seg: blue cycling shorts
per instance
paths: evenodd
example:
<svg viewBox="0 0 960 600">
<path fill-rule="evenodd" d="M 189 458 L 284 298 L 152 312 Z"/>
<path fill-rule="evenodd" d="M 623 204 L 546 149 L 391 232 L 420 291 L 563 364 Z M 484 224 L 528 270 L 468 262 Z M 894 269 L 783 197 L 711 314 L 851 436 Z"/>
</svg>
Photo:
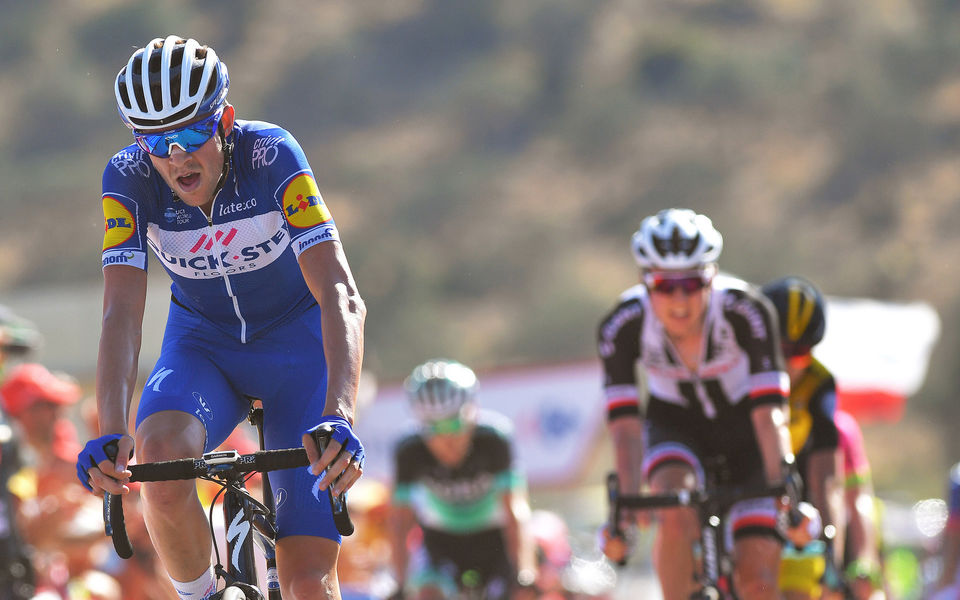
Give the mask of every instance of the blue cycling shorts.
<svg viewBox="0 0 960 600">
<path fill-rule="evenodd" d="M 148 415 L 174 409 L 192 414 L 202 422 L 206 431 L 205 452 L 218 447 L 247 415 L 250 404 L 248 396 L 262 399 L 264 411 L 264 442 L 267 449 L 302 447 L 302 433 L 320 421 L 325 406 L 327 377 L 321 330 L 321 308 L 315 305 L 299 316 L 244 344 L 226 334 L 192 311 L 171 303 L 160 356 L 143 390 L 136 418 L 137 428 Z M 277 508 L 278 538 L 293 535 L 311 535 L 341 541 L 332 518 L 332 511 L 326 494 L 319 503 L 311 491 L 317 477 L 305 467 L 268 473 Z"/>
</svg>

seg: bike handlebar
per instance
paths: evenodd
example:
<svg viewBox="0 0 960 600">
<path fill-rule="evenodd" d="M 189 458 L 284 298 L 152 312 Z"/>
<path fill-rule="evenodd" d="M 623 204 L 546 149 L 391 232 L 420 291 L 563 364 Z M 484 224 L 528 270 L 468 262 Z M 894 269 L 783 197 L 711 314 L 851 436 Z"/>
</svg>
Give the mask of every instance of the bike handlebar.
<svg viewBox="0 0 960 600">
<path fill-rule="evenodd" d="M 271 471 L 308 466 L 309 462 L 305 448 L 297 448 L 259 451 L 245 455 L 225 453 L 222 461 L 212 461 L 201 458 L 190 458 L 130 465 L 130 482 L 154 482 L 192 479 L 227 471 L 238 474 L 257 472 L 265 473 Z M 126 532 L 122 504 L 122 496 L 104 492 L 103 512 L 106 536 L 111 537 L 118 556 L 124 559 L 132 557 L 133 551 Z M 352 535 L 354 528 L 347 509 L 345 494 L 334 496 L 332 488 L 328 487 L 328 494 L 333 512 L 334 521 L 339 533 L 344 536 Z M 328 427 L 320 427 L 312 434 L 322 454 L 333 430 Z"/>
<path fill-rule="evenodd" d="M 695 508 L 699 511 L 708 505 L 718 507 L 728 507 L 741 500 L 765 497 L 788 497 L 786 504 L 790 506 L 790 519 L 793 523 L 796 501 L 796 490 L 787 482 L 775 485 L 748 487 L 725 487 L 708 491 L 699 489 L 678 491 L 658 494 L 623 495 L 619 491 L 619 479 L 616 473 L 610 472 L 607 478 L 607 490 L 610 513 L 607 528 L 613 535 L 623 537 L 624 533 L 620 525 L 620 515 L 622 510 L 627 508 L 646 510 L 662 508 L 681 507 Z M 627 563 L 625 558 L 617 564 L 622 566 Z"/>
</svg>

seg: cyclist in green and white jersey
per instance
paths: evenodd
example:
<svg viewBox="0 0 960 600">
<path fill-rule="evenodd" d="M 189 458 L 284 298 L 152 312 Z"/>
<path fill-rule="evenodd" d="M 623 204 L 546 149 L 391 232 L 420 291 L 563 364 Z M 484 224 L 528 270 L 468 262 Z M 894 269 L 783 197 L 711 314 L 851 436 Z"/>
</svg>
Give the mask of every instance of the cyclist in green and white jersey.
<svg viewBox="0 0 960 600">
<path fill-rule="evenodd" d="M 529 512 L 524 479 L 514 460 L 509 422 L 499 414 L 479 411 L 476 403 L 477 379 L 473 371 L 459 362 L 433 359 L 415 368 L 405 383 L 410 403 L 421 429 L 402 438 L 395 451 L 396 466 L 392 524 L 393 562 L 400 589 L 397 597 L 452 598 L 462 591 L 491 599 L 516 597 L 531 589 L 535 576 L 535 556 L 533 544 L 523 530 Z M 422 545 L 412 553 L 407 543 L 417 525 L 423 533 Z"/>
</svg>

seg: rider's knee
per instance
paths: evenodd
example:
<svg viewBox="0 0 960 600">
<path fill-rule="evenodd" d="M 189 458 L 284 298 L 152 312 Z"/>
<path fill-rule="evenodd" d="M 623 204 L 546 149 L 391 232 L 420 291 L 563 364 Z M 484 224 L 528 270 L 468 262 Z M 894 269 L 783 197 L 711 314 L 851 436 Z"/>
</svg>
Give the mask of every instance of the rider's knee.
<svg viewBox="0 0 960 600">
<path fill-rule="evenodd" d="M 763 570 L 761 571 L 755 571 L 746 576 L 738 578 L 737 587 L 742 598 L 746 600 L 756 599 L 779 598 L 778 574 L 771 571 Z"/>
<path fill-rule="evenodd" d="M 179 412 L 153 415 L 137 429 L 135 448 L 138 462 L 154 462 L 195 457 L 202 453 L 205 435 L 202 425 L 191 417 L 187 419 L 180 418 Z"/>
<path fill-rule="evenodd" d="M 687 509 L 671 509 L 667 510 L 658 511 L 657 516 L 658 525 L 664 537 L 670 538 L 687 540 L 694 534 L 697 528 L 695 514 L 691 511 Z"/>
<path fill-rule="evenodd" d="M 293 600 L 306 600 L 336 598 L 338 597 L 339 584 L 336 577 L 335 572 L 308 571 L 308 572 L 295 573 L 286 578 L 286 589 L 283 593 L 284 598 L 289 597 Z"/>
</svg>

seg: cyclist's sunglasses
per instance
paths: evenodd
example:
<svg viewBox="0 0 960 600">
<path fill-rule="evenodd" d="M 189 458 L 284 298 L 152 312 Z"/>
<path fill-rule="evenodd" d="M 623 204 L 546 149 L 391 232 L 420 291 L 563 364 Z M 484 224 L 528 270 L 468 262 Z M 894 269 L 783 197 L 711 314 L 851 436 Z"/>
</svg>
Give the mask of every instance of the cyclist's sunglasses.
<svg viewBox="0 0 960 600">
<path fill-rule="evenodd" d="M 648 272 L 643 275 L 644 282 L 650 291 L 670 295 L 679 289 L 686 295 L 691 295 L 701 290 L 711 283 L 712 277 L 704 271 L 677 273 Z"/>
<path fill-rule="evenodd" d="M 135 140 L 139 148 L 148 153 L 159 158 L 168 158 L 174 145 L 179 146 L 185 153 L 192 153 L 201 148 L 215 133 L 223 113 L 223 108 L 201 120 L 179 129 L 150 133 L 134 133 Z"/>
<path fill-rule="evenodd" d="M 425 423 L 425 428 L 430 435 L 447 435 L 459 433 L 464 430 L 466 423 L 460 416 L 450 417 L 450 418 L 434 420 Z"/>
</svg>

